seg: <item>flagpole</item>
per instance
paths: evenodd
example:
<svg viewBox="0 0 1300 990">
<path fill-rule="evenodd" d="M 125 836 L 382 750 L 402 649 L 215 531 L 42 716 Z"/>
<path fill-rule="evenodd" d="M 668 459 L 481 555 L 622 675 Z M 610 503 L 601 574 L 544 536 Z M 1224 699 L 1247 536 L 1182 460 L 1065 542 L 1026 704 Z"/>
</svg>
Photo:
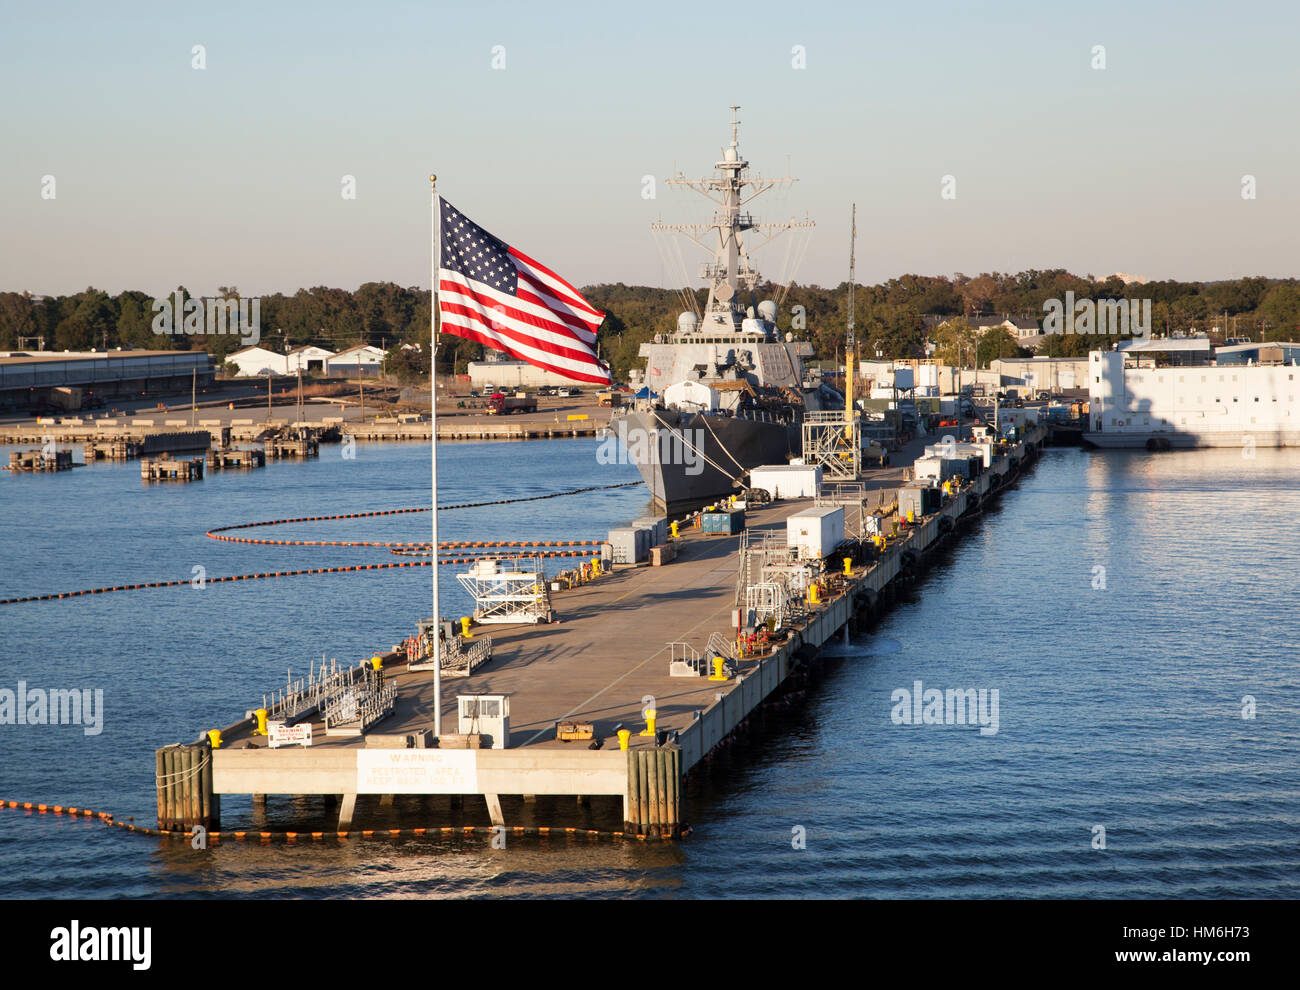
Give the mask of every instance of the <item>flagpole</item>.
<svg viewBox="0 0 1300 990">
<path fill-rule="evenodd" d="M 436 189 L 436 175 L 431 174 L 432 219 L 431 339 L 430 343 L 431 382 L 431 538 L 432 616 L 434 624 L 433 646 L 434 682 L 434 735 L 440 737 L 442 724 L 441 670 L 441 642 L 442 628 L 439 607 L 438 536 L 437 433 L 436 354 L 439 270 L 440 266 L 440 218 L 439 199 Z"/>
</svg>

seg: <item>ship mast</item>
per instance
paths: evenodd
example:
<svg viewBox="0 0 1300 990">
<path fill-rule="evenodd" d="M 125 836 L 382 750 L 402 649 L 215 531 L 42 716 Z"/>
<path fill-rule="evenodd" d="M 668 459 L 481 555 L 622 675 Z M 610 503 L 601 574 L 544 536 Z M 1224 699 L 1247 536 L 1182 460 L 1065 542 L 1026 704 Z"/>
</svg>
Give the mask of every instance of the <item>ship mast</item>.
<svg viewBox="0 0 1300 990">
<path fill-rule="evenodd" d="M 753 247 L 761 247 L 790 230 L 814 226 L 811 220 L 764 223 L 757 222 L 744 208 L 751 201 L 777 185 L 788 185 L 798 180 L 792 177 L 771 179 L 749 174 L 749 162 L 741 156 L 738 146 L 739 106 L 732 105 L 731 144 L 725 149 L 712 177 L 695 180 L 688 179 L 680 172 L 668 184 L 689 187 L 719 205 L 710 224 L 653 224 L 651 229 L 678 232 L 713 255 L 713 261 L 702 266 L 700 276 L 709 282 L 709 295 L 705 310 L 703 330 L 738 332 L 747 314 L 740 294 L 744 288 L 752 295 L 759 283 L 759 273 L 750 263 L 746 235 L 752 233 L 758 241 Z"/>
<path fill-rule="evenodd" d="M 856 203 L 852 207 L 850 261 L 848 295 L 848 314 L 846 334 L 846 373 L 845 388 L 846 438 L 852 447 L 854 440 L 854 378 L 857 349 L 855 334 L 854 303 L 856 230 Z"/>
</svg>

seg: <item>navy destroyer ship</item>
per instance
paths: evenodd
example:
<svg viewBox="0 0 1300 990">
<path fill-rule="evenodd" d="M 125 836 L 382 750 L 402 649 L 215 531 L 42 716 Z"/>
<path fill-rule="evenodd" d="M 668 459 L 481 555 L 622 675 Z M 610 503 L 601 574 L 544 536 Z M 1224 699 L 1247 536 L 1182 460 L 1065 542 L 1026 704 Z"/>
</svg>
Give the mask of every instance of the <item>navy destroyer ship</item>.
<svg viewBox="0 0 1300 990">
<path fill-rule="evenodd" d="M 801 453 L 801 425 L 806 411 L 844 406 L 842 394 L 809 378 L 801 359 L 813 356 L 812 345 L 778 328 L 778 302 L 756 299 L 761 277 L 750 261 L 749 251 L 785 233 L 813 227 L 809 219 L 760 224 L 747 210 L 749 202 L 775 186 L 794 182 L 793 177 L 767 178 L 752 174 L 738 147 L 737 107 L 732 107 L 732 138 L 710 178 L 690 180 L 681 175 L 668 182 L 698 191 L 717 204 L 711 223 L 698 225 L 655 224 L 653 229 L 683 234 L 713 255 L 699 273 L 709 286 L 704 310 L 697 310 L 693 292 L 685 295 L 692 308 L 679 316 L 675 331 L 642 344 L 638 355 L 646 359 L 643 383 L 648 394 L 614 415 L 610 425 L 632 463 L 636 464 L 659 511 L 674 512 L 696 507 L 743 489 L 750 468 L 787 462 Z"/>
</svg>

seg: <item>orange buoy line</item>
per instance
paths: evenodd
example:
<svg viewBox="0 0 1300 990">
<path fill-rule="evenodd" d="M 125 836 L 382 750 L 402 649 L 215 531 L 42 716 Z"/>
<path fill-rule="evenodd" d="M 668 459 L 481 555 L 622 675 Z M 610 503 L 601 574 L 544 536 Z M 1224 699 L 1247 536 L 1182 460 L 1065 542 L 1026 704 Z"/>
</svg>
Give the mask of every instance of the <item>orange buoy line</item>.
<svg viewBox="0 0 1300 990">
<path fill-rule="evenodd" d="M 268 543 L 279 545 L 368 546 L 428 546 L 427 540 L 424 544 L 412 543 L 296 541 L 268 541 L 217 535 L 230 531 L 284 524 L 366 518 L 394 515 L 429 512 L 430 507 L 416 507 L 321 516 L 293 518 L 230 525 L 211 529 L 205 535 L 213 539 L 233 542 L 256 543 Z M 609 485 L 594 486 L 541 495 L 439 506 L 439 510 L 443 511 L 535 501 L 591 492 L 629 487 L 641 484 L 641 482 L 628 482 Z"/>
<path fill-rule="evenodd" d="M 424 567 L 433 565 L 430 559 L 416 561 L 379 563 L 222 576 L 203 578 L 203 584 L 210 584 L 285 577 L 359 572 L 397 568 Z M 124 591 L 167 588 L 193 585 L 194 579 L 186 579 L 142 583 L 21 597 L 0 600 L 0 606 L 53 600 Z M 541 551 L 527 554 L 483 555 L 438 559 L 439 565 L 471 564 L 483 559 L 516 559 L 530 557 L 584 557 L 594 555 L 588 551 Z M 418 555 L 419 551 L 407 551 L 407 555 Z"/>
<path fill-rule="evenodd" d="M 414 507 L 333 515 L 273 520 L 216 527 L 206 532 L 206 536 L 215 540 L 248 544 L 296 546 L 383 547 L 401 556 L 430 556 L 430 542 L 330 541 L 296 541 L 260 539 L 222 535 L 228 531 L 284 524 L 377 517 L 430 511 L 429 507 Z M 431 566 L 432 561 L 416 561 L 291 570 L 204 578 L 203 584 L 322 574 L 346 573 L 394 568 Z M 116 592 L 186 586 L 194 584 L 193 578 L 168 581 L 148 582 L 47 594 L 0 599 L 0 606 L 61 599 Z M 601 541 L 450 541 L 438 545 L 442 549 L 599 546 Z M 439 510 L 461 509 L 539 500 L 589 492 L 635 486 L 640 481 L 596 486 L 536 496 L 443 506 Z M 526 554 L 520 553 L 497 555 L 497 559 L 515 559 L 523 557 L 592 557 L 592 552 L 551 550 Z M 472 564 L 486 556 L 485 555 L 439 558 L 439 565 Z"/>
<path fill-rule="evenodd" d="M 616 831 L 606 831 L 573 827 L 521 826 L 470 826 L 437 826 L 400 829 L 374 829 L 343 831 L 285 831 L 281 832 L 242 830 L 205 832 L 206 842 L 217 844 L 224 840 L 295 843 L 301 838 L 310 841 L 385 838 L 417 838 L 458 835 L 491 837 L 502 834 L 497 828 L 514 835 L 540 837 L 559 836 L 575 838 L 650 841 L 659 841 L 659 837 Z M 0 799 L 0 809 L 14 809 L 43 814 L 94 819 L 127 832 L 191 841 L 195 834 L 187 831 L 170 831 L 142 826 L 116 818 L 113 814 L 66 806 L 41 804 Z"/>
</svg>

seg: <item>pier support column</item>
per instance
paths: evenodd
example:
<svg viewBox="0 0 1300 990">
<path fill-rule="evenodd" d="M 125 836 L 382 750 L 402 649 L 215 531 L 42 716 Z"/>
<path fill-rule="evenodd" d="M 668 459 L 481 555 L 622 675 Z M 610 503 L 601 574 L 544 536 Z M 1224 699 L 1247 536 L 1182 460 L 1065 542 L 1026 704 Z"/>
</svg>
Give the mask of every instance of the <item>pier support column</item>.
<svg viewBox="0 0 1300 990">
<path fill-rule="evenodd" d="M 354 817 L 357 798 L 356 793 L 346 793 L 342 795 L 337 830 L 341 832 L 350 830 Z"/>
<path fill-rule="evenodd" d="M 494 825 L 505 826 L 504 818 L 498 794 L 484 794 L 491 823 Z"/>
<path fill-rule="evenodd" d="M 850 630 L 849 623 L 846 622 L 842 630 L 843 644 L 847 647 L 850 643 Z"/>
</svg>

